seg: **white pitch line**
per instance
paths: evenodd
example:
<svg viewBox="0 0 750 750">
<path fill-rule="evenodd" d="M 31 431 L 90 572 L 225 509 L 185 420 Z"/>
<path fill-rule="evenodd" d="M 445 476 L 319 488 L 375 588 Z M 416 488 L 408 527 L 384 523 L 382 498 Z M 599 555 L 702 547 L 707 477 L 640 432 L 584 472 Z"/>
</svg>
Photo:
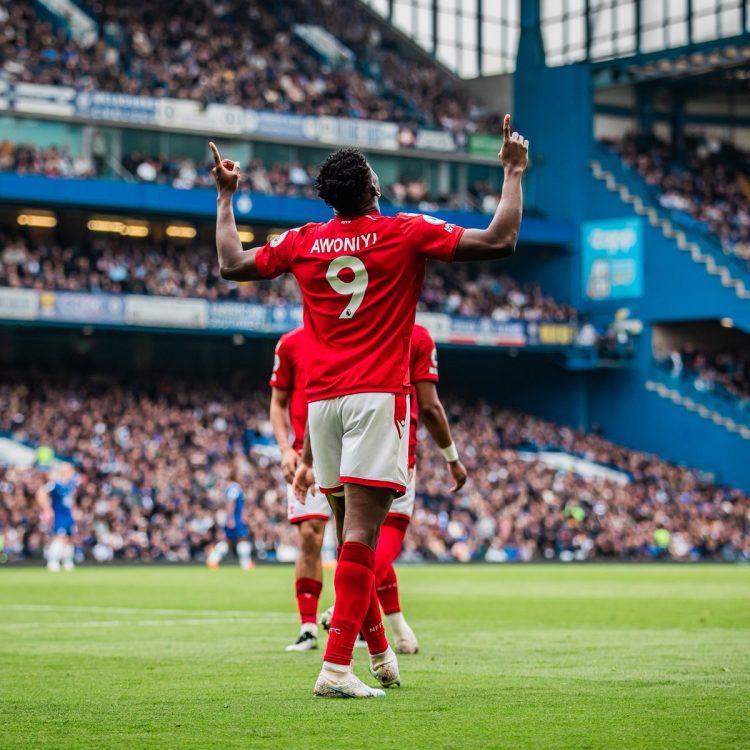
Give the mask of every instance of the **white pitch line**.
<svg viewBox="0 0 750 750">
<path fill-rule="evenodd" d="M 137 620 L 102 620 L 58 622 L 38 622 L 0 623 L 0 629 L 54 628 L 61 629 L 96 628 L 119 627 L 123 626 L 138 627 L 200 625 L 212 625 L 278 623 L 282 620 L 278 618 L 250 618 L 235 617 L 231 618 L 200 618 Z M 295 620 L 292 615 L 283 619 L 283 623 Z"/>
<path fill-rule="evenodd" d="M 238 610 L 214 610 L 178 609 L 119 607 L 76 605 L 26 604 L 2 604 L 0 608 L 0 612 L 5 610 L 39 612 L 85 612 L 111 614 L 128 614 L 201 616 L 227 618 L 259 618 L 266 619 L 273 617 L 284 619 L 296 619 L 290 613 L 282 612 L 258 612 Z"/>
</svg>

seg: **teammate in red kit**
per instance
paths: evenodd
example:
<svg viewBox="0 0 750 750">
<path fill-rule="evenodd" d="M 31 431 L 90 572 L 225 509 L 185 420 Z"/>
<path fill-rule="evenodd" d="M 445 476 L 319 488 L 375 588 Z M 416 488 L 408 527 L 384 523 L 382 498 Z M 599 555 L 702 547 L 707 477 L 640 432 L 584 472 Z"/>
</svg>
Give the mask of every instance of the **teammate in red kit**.
<svg viewBox="0 0 750 750">
<path fill-rule="evenodd" d="M 308 407 L 306 393 L 306 360 L 309 355 L 304 329 L 298 328 L 280 337 L 276 347 L 273 370 L 269 383 L 272 389 L 270 419 L 281 454 L 281 469 L 287 484 L 287 515 L 289 522 L 297 526 L 299 533 L 299 553 L 295 567 L 295 590 L 301 624 L 299 636 L 295 642 L 286 647 L 286 651 L 304 651 L 316 648 L 318 632 L 317 619 L 318 602 L 322 588 L 322 571 L 321 552 L 326 524 L 331 515 L 331 509 L 325 496 L 319 492 L 309 492 L 303 504 L 295 496 L 292 485 L 304 439 Z"/>
<path fill-rule="evenodd" d="M 400 684 L 397 658 L 386 639 L 375 589 L 374 552 L 381 526 L 395 496 L 405 493 L 408 484 L 409 362 L 410 343 L 427 257 L 449 262 L 505 258 L 514 252 L 522 215 L 522 175 L 528 162 L 528 142 L 510 129 L 510 118 L 506 115 L 500 159 L 506 172 L 500 205 L 486 230 L 465 229 L 428 216 L 408 214 L 387 217 L 379 214 L 380 181 L 359 150 L 345 149 L 330 155 L 321 167 L 316 184 L 319 196 L 335 211 L 332 220 L 289 230 L 262 247 L 244 251 L 235 224 L 232 202 L 240 175 L 238 163 L 223 159 L 212 143 L 218 194 L 216 239 L 221 275 L 239 281 L 266 279 L 291 271 L 299 284 L 303 299 L 304 324 L 311 346 L 307 385 L 309 438 L 295 476 L 295 489 L 303 499 L 314 477 L 342 521 L 342 542 L 334 582 L 336 605 L 322 667 L 313 692 L 324 697 L 382 697 L 384 691 L 368 687 L 351 672 L 352 653 L 358 632 L 362 629 L 368 641 L 371 674 L 385 687 Z"/>
<path fill-rule="evenodd" d="M 452 438 L 446 415 L 437 393 L 438 371 L 437 351 L 434 340 L 427 329 L 417 323 L 413 330 L 410 355 L 411 403 L 409 449 L 409 484 L 404 495 L 395 499 L 383 524 L 376 548 L 375 563 L 376 589 L 381 606 L 393 633 L 396 653 L 417 653 L 418 643 L 413 631 L 405 619 L 401 609 L 396 572 L 393 564 L 401 552 L 405 535 L 413 513 L 416 487 L 416 454 L 418 421 L 420 417 L 431 436 L 442 452 L 453 480 L 452 492 L 456 492 L 464 486 L 468 473 L 459 458 L 457 450 Z"/>
</svg>

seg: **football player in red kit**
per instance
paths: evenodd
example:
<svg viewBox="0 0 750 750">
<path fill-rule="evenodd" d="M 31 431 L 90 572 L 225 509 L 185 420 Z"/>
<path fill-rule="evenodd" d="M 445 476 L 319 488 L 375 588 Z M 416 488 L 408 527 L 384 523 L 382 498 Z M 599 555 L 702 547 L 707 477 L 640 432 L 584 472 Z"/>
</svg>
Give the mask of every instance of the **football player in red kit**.
<svg viewBox="0 0 750 750">
<path fill-rule="evenodd" d="M 393 564 L 401 552 L 406 532 L 414 510 L 416 479 L 416 455 L 418 422 L 420 418 L 445 458 L 453 482 L 452 491 L 456 492 L 464 486 L 468 473 L 459 458 L 457 449 L 453 441 L 446 415 L 437 393 L 438 365 L 436 346 L 428 330 L 417 323 L 413 331 L 410 356 L 411 390 L 411 403 L 409 453 L 409 482 L 406 493 L 394 500 L 382 526 L 376 549 L 375 560 L 376 591 L 385 616 L 391 627 L 396 653 L 417 653 L 418 643 L 413 631 L 406 621 L 401 610 L 396 572 Z"/>
<path fill-rule="evenodd" d="M 321 166 L 316 183 L 318 194 L 335 211 L 332 219 L 286 231 L 262 247 L 244 250 L 235 223 L 232 199 L 240 178 L 239 164 L 222 158 L 212 143 L 218 196 L 216 239 L 221 276 L 238 281 L 268 279 L 290 271 L 295 277 L 302 293 L 304 325 L 311 347 L 307 384 L 309 437 L 294 479 L 298 497 L 304 498 L 314 477 L 342 520 L 342 543 L 334 580 L 336 605 L 323 662 L 313 693 L 325 697 L 383 697 L 384 691 L 369 687 L 351 672 L 354 643 L 361 629 L 367 636 L 371 673 L 384 688 L 400 684 L 398 661 L 385 636 L 375 584 L 375 549 L 380 529 L 395 496 L 405 493 L 408 485 L 409 352 L 416 311 L 428 257 L 446 262 L 500 259 L 514 254 L 522 216 L 522 176 L 528 162 L 528 141 L 510 129 L 510 117 L 506 115 L 500 160 L 505 172 L 502 197 L 487 229 L 465 229 L 432 217 L 415 214 L 382 215 L 379 210 L 380 182 L 363 155 L 355 149 L 343 149 L 329 156 Z"/>
<path fill-rule="evenodd" d="M 273 370 L 269 383 L 272 389 L 270 419 L 281 454 L 281 469 L 287 484 L 287 517 L 289 522 L 297 527 L 299 535 L 299 551 L 295 566 L 295 591 L 300 619 L 300 630 L 297 640 L 286 647 L 286 651 L 304 651 L 317 648 L 318 627 L 317 622 L 318 603 L 323 584 L 321 552 L 326 524 L 331 515 L 331 509 L 325 496 L 320 492 L 309 492 L 303 504 L 297 499 L 292 488 L 292 483 L 303 444 L 308 410 L 306 391 L 306 361 L 310 353 L 304 329 L 300 327 L 282 336 L 276 345 Z"/>
</svg>

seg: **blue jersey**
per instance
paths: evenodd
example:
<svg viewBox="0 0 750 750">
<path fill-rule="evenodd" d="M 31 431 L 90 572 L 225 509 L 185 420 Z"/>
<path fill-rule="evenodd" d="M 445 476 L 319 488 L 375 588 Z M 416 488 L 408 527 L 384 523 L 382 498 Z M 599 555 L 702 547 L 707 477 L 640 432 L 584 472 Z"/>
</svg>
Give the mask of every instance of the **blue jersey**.
<svg viewBox="0 0 750 750">
<path fill-rule="evenodd" d="M 53 513 L 63 515 L 66 513 L 72 515 L 72 510 L 74 506 L 75 493 L 77 486 L 77 478 L 74 476 L 69 482 L 65 483 L 58 481 L 50 482 L 47 486 L 50 497 Z"/>
<path fill-rule="evenodd" d="M 233 522 L 231 527 L 228 523 L 225 527 L 225 532 L 230 539 L 234 539 L 248 536 L 248 528 L 243 519 L 245 498 L 244 493 L 240 485 L 235 482 L 230 482 L 225 490 L 225 496 L 228 501 L 234 504 L 232 516 Z"/>
<path fill-rule="evenodd" d="M 54 528 L 57 533 L 71 533 L 74 524 L 73 513 L 75 494 L 78 484 L 78 480 L 77 476 L 73 476 L 68 482 L 52 481 L 47 484 L 47 490 L 49 494 L 52 509 L 54 517 Z"/>
<path fill-rule="evenodd" d="M 244 504 L 244 493 L 240 485 L 235 482 L 231 482 L 225 490 L 225 496 L 229 502 L 234 502 L 234 514 L 235 524 L 242 519 Z"/>
</svg>

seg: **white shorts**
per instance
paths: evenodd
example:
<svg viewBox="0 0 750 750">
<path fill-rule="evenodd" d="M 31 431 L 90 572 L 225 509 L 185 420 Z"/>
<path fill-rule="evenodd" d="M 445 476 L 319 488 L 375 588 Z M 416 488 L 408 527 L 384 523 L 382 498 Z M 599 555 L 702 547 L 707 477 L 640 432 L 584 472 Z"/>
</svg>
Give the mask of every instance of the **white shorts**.
<svg viewBox="0 0 750 750">
<path fill-rule="evenodd" d="M 314 493 L 309 490 L 304 505 L 299 501 L 296 496 L 291 485 L 287 485 L 287 517 L 289 522 L 293 524 L 299 523 L 305 520 L 316 519 L 327 521 L 332 516 L 332 511 L 325 495 L 318 491 Z"/>
<path fill-rule="evenodd" d="M 405 494 L 394 499 L 390 509 L 388 515 L 396 515 L 405 517 L 411 519 L 413 514 L 414 508 L 416 480 L 416 472 L 414 468 L 410 472 L 410 477 Z"/>
<path fill-rule="evenodd" d="M 344 483 L 389 488 L 401 495 L 405 492 L 408 480 L 409 397 L 404 394 L 380 393 L 359 393 L 309 403 L 308 420 L 316 481 L 321 491 L 327 494 L 342 491 Z"/>
</svg>

